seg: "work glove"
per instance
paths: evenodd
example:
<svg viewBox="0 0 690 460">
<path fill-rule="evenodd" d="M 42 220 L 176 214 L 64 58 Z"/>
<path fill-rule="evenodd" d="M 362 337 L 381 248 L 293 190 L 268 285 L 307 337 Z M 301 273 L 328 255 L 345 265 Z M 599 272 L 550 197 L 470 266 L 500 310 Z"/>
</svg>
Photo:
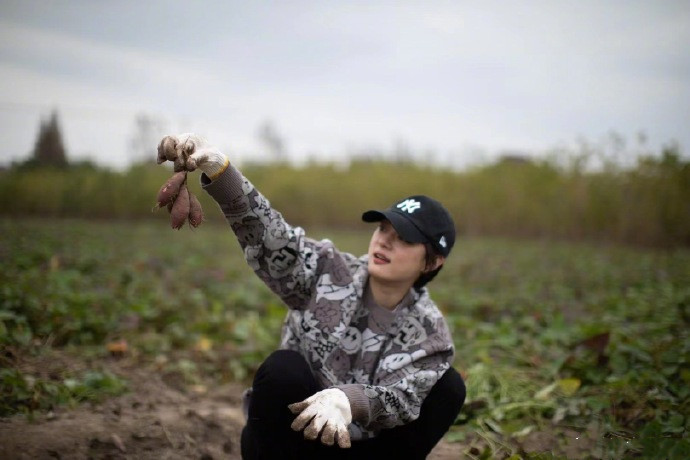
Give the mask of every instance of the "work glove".
<svg viewBox="0 0 690 460">
<path fill-rule="evenodd" d="M 304 439 L 315 440 L 321 435 L 321 442 L 326 445 L 332 446 L 336 440 L 339 447 L 348 449 L 351 445 L 348 427 L 352 420 L 351 410 L 349 400 L 345 393 L 341 390 L 336 388 L 330 388 L 318 392 L 301 402 L 294 403 L 287 406 L 293 414 L 299 414 L 291 424 L 291 428 L 296 431 L 304 430 Z"/>
<path fill-rule="evenodd" d="M 174 162 L 174 171 L 192 171 L 198 168 L 202 171 L 212 180 L 218 177 L 229 166 L 229 160 L 227 156 L 210 144 L 202 137 L 192 133 L 186 133 L 182 134 L 165 136 L 158 145 L 158 152 L 157 161 L 159 165 L 167 160 Z"/>
</svg>

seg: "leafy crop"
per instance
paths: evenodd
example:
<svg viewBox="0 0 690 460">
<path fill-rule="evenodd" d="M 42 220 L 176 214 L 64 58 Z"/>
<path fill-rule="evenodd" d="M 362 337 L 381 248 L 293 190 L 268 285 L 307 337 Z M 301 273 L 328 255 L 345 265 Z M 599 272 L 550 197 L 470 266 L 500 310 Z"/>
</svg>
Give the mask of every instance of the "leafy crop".
<svg viewBox="0 0 690 460">
<path fill-rule="evenodd" d="M 529 442 L 545 432 L 560 434 L 549 441 L 549 450 L 568 457 L 619 458 L 626 455 L 658 453 L 661 458 L 684 458 L 688 448 L 687 431 L 690 421 L 690 339 L 688 334 L 690 291 L 690 263 L 688 251 L 654 252 L 610 247 L 541 242 L 492 241 L 462 242 L 444 279 L 457 281 L 438 286 L 436 298 L 442 304 L 453 327 L 458 353 L 458 367 L 466 371 L 469 400 L 459 422 L 466 425 L 455 436 L 471 438 L 469 454 L 479 457 L 489 451 L 491 457 L 524 453 Z"/>
<path fill-rule="evenodd" d="M 0 369 L 0 383 L 2 388 L 0 404 L 0 416 L 10 415 L 18 411 L 25 411 L 31 413 L 36 410 L 48 410 L 59 404 L 72 404 L 87 401 L 96 401 L 108 396 L 112 396 L 120 394 L 126 390 L 126 383 L 108 371 L 89 370 L 80 376 L 66 376 L 62 378 L 39 378 L 12 368 Z"/>
<path fill-rule="evenodd" d="M 548 241 L 460 238 L 447 264 L 429 288 L 449 322 L 456 345 L 455 367 L 466 377 L 468 399 L 447 439 L 461 441 L 467 458 L 551 458 L 619 458 L 626 457 L 687 458 L 690 403 L 690 252 L 684 249 L 662 251 Z M 212 222 L 191 232 L 171 232 L 163 222 L 90 222 L 78 220 L 0 220 L 0 379 L 3 414 L 47 410 L 57 404 L 86 401 L 124 391 L 127 383 L 95 364 L 117 351 L 188 385 L 206 385 L 221 381 L 250 379 L 259 362 L 278 345 L 284 306 L 251 272 L 229 227 Z M 47 355 L 53 348 L 91 357 L 86 368 L 48 372 L 24 366 L 22 357 Z M 340 249 L 358 254 L 366 249 L 369 232 L 307 231 L 314 237 L 329 236 Z M 108 345 L 126 343 L 123 349 Z"/>
</svg>

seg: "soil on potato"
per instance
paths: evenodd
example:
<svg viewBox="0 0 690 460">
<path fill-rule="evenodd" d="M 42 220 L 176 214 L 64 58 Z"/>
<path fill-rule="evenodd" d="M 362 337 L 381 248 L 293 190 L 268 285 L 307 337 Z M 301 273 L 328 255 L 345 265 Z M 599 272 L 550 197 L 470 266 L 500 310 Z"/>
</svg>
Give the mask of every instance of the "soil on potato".
<svg viewBox="0 0 690 460">
<path fill-rule="evenodd" d="M 75 408 L 59 407 L 48 413 L 35 414 L 32 421 L 23 414 L 0 419 L 0 459 L 236 459 L 240 459 L 240 435 L 244 422 L 241 406 L 241 397 L 246 385 L 233 383 L 209 388 L 200 386 L 187 388 L 178 380 L 157 372 L 155 368 L 123 360 L 104 363 L 107 369 L 127 381 L 129 391 L 121 396 L 111 398 L 98 403 L 85 403 Z M 460 459 L 460 446 L 442 440 L 428 458 L 434 460 Z"/>
</svg>

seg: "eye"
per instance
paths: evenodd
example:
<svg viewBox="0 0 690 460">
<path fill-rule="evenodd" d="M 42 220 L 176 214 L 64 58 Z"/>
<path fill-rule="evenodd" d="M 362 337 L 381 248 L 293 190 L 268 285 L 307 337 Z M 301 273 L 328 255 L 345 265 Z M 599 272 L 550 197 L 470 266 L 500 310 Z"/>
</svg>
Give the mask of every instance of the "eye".
<svg viewBox="0 0 690 460">
<path fill-rule="evenodd" d="M 398 233 L 397 235 L 397 240 L 401 242 L 402 243 L 407 246 L 411 246 L 416 244 L 403 239 Z"/>
</svg>

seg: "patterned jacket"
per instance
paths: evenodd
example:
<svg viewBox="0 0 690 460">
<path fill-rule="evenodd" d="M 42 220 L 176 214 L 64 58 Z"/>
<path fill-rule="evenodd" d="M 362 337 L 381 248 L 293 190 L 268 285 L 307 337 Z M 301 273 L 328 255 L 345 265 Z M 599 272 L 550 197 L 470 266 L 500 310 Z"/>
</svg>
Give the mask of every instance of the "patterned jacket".
<svg viewBox="0 0 690 460">
<path fill-rule="evenodd" d="M 451 365 L 454 354 L 453 343 L 445 320 L 425 289 L 418 293 L 413 288 L 393 312 L 376 305 L 367 288 L 367 256 L 359 257 L 338 251 L 329 240 L 317 241 L 307 238 L 302 228 L 290 226 L 246 178 L 232 164 L 224 173 L 213 181 L 202 175 L 202 186 L 217 202 L 238 239 L 248 263 L 256 273 L 289 307 L 281 337 L 281 348 L 298 351 L 308 362 L 317 380 L 323 388 L 336 387 L 344 391 L 350 400 L 353 420 L 349 428 L 353 440 L 375 436 L 380 430 L 411 422 L 418 417 L 422 402 L 435 383 Z"/>
</svg>

